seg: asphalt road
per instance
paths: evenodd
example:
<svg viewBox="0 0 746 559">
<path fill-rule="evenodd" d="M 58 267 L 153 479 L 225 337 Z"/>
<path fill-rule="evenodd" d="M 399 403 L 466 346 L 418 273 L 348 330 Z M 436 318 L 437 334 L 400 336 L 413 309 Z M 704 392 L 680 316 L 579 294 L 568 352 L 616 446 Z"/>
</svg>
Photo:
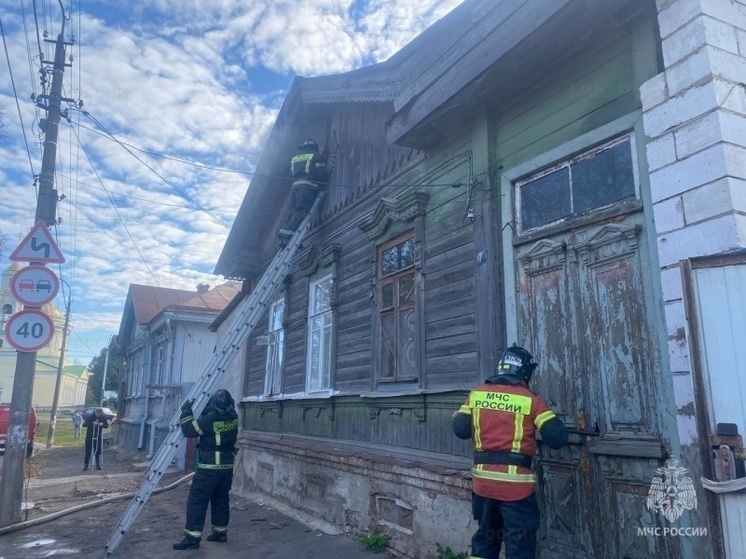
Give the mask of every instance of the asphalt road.
<svg viewBox="0 0 746 559">
<path fill-rule="evenodd" d="M 0 559 L 35 559 L 73 556 L 91 559 L 108 557 L 106 546 L 115 528 L 144 479 L 142 457 L 122 454 L 113 449 L 104 451 L 103 471 L 82 471 L 82 446 L 40 449 L 31 460 L 38 463 L 31 469 L 38 474 L 29 480 L 25 495 L 27 501 L 35 503 L 28 515 L 28 520 L 41 519 L 83 504 L 82 509 L 22 530 L 0 535 Z M 170 546 L 183 537 L 185 506 L 191 481 L 187 481 L 170 490 L 152 495 L 109 557 L 156 559 L 194 558 L 259 557 L 266 559 L 370 559 L 383 557 L 363 550 L 360 543 L 345 535 L 332 535 L 302 522 L 263 502 L 236 495 L 231 496 L 231 516 L 227 543 L 208 542 L 204 539 L 198 550 L 176 551 Z M 166 472 L 162 479 L 163 485 L 169 485 L 185 476 L 186 472 Z M 103 504 L 96 502 L 115 495 L 125 495 L 124 499 Z M 209 512 L 206 526 L 209 531 L 210 520 Z"/>
</svg>

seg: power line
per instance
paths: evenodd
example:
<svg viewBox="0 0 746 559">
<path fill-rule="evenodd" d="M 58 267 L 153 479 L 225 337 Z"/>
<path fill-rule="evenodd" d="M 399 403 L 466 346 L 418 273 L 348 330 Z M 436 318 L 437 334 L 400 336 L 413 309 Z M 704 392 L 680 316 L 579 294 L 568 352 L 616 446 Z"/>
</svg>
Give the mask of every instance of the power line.
<svg viewBox="0 0 746 559">
<path fill-rule="evenodd" d="M 82 185 L 91 188 L 105 191 L 112 195 L 123 198 L 133 200 L 137 200 L 149 203 L 150 204 L 159 205 L 183 209 L 191 209 L 189 206 L 173 204 L 134 196 L 115 192 L 87 183 L 60 173 L 60 176 L 69 180 L 71 184 Z"/>
<path fill-rule="evenodd" d="M 182 191 L 162 176 L 154 169 L 135 154 L 112 134 L 96 119 L 86 111 L 82 111 L 83 114 L 89 118 L 97 125 L 103 129 L 112 139 L 120 145 L 137 160 L 144 165 L 163 181 L 163 182 L 196 207 L 211 217 L 215 222 L 229 230 L 230 230 L 230 226 L 225 223 L 216 215 L 191 198 L 189 195 Z"/>
<path fill-rule="evenodd" d="M 145 260 L 132 235 L 126 225 L 104 185 L 102 180 L 92 161 L 90 156 L 85 148 L 82 144 L 78 135 L 77 132 L 74 132 L 76 138 L 88 160 L 91 167 L 102 185 L 113 208 L 129 237 L 135 249 L 138 253 L 144 265 L 155 282 L 157 287 L 160 287 L 159 282 Z"/>
<path fill-rule="evenodd" d="M 25 132 L 25 126 L 23 120 L 14 79 L 8 50 L 4 30 L 2 23 L 2 18 L 0 18 L 0 33 L 2 36 L 4 48 L 10 76 L 11 83 L 16 103 L 26 150 L 31 170 L 32 177 L 36 176 L 30 154 L 30 150 L 28 144 Z"/>
<path fill-rule="evenodd" d="M 180 158 L 146 150 L 119 140 L 109 133 L 103 133 L 99 131 L 83 125 L 79 125 L 79 127 L 90 131 L 115 142 L 126 148 L 130 148 L 141 153 L 156 157 L 181 163 L 200 169 L 209 170 L 233 174 L 238 174 L 258 178 L 262 178 L 280 180 L 289 180 L 290 176 L 284 176 L 268 175 L 244 170 L 221 167 L 217 167 L 187 160 Z M 454 186 L 454 183 L 435 183 L 419 184 L 415 183 L 405 184 L 381 184 L 380 187 L 398 187 L 402 188 L 415 187 L 441 187 Z M 368 184 L 346 184 L 335 182 L 332 185 L 336 187 L 355 188 L 361 188 L 369 186 Z M 88 113 L 85 111 L 81 111 L 87 116 L 103 128 L 103 126 Z"/>
</svg>

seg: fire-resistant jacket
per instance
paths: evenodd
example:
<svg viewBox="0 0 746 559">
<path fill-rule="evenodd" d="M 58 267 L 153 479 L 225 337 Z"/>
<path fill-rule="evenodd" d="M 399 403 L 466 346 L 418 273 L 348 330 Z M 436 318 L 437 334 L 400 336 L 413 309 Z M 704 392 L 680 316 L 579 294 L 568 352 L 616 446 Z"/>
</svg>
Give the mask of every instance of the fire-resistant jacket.
<svg viewBox="0 0 746 559">
<path fill-rule="evenodd" d="M 453 419 L 453 431 L 461 439 L 472 439 L 475 453 L 475 463 L 472 469 L 473 492 L 480 496 L 505 501 L 516 501 L 526 498 L 535 492 L 536 477 L 530 468 L 530 461 L 536 453 L 536 429 L 540 432 L 544 441 L 552 448 L 559 448 L 567 444 L 568 433 L 564 425 L 556 416 L 542 398 L 532 393 L 525 383 L 503 384 L 493 378 L 471 391 L 467 399 Z M 514 461 L 523 462 L 525 466 L 521 465 L 498 463 L 507 458 L 507 462 Z"/>
<path fill-rule="evenodd" d="M 296 181 L 301 181 L 305 180 L 313 182 L 318 186 L 323 186 L 328 180 L 328 171 L 326 163 L 323 157 L 317 152 L 304 152 L 294 156 L 291 161 L 291 174 Z"/>
<path fill-rule="evenodd" d="M 222 414 L 211 411 L 204 414 L 198 419 L 194 418 L 191 409 L 182 411 L 180 422 L 181 429 L 184 435 L 189 438 L 199 437 L 197 444 L 198 453 L 197 468 L 210 470 L 233 469 L 235 444 L 237 440 L 238 430 L 238 417 L 234 409 Z"/>
</svg>

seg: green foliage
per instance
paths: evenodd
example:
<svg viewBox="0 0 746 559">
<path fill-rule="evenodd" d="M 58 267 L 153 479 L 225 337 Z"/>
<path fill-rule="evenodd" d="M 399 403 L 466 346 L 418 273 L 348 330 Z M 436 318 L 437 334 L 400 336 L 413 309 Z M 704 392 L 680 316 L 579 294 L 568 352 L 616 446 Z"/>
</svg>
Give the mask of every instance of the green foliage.
<svg viewBox="0 0 746 559">
<path fill-rule="evenodd" d="M 436 548 L 438 553 L 436 559 L 468 559 L 468 555 L 464 552 L 458 553 L 455 552 L 448 546 L 444 548 L 440 543 L 436 543 Z"/>
<path fill-rule="evenodd" d="M 102 399 L 102 388 L 104 363 L 106 363 L 106 348 L 103 348 L 98 356 L 93 357 L 88 367 L 89 373 L 88 389 L 86 403 L 99 405 L 98 404 Z M 121 366 L 121 353 L 116 344 L 111 344 L 111 349 L 107 365 L 106 384 L 105 390 L 117 391 L 119 387 L 119 373 Z"/>
<path fill-rule="evenodd" d="M 363 548 L 374 553 L 381 553 L 386 550 L 390 541 L 390 537 L 388 534 L 384 534 L 377 526 L 368 534 L 360 539 Z"/>
</svg>

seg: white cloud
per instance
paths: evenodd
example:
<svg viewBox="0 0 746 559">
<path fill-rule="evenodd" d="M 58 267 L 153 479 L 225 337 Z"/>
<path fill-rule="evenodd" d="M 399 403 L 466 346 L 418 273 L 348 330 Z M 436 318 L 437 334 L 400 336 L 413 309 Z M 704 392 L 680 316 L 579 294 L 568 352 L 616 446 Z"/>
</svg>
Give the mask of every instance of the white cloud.
<svg viewBox="0 0 746 559">
<path fill-rule="evenodd" d="M 134 283 L 193 290 L 200 282 L 215 286 L 223 281 L 211 274 L 229 231 L 180 195 L 175 188 L 226 223 L 231 225 L 293 74 L 310 76 L 341 72 L 386 59 L 420 31 L 458 4 L 458 0 L 252 0 L 147 0 L 127 2 L 100 0 L 67 22 L 68 37 L 74 31 L 79 42 L 66 53 L 74 56 L 72 67 L 65 70 L 64 96 L 81 100 L 93 120 L 70 108 L 71 122 L 60 123 L 55 186 L 64 197 L 57 210 L 62 222 L 54 231 L 66 259 L 61 277 L 72 286 L 74 332 L 70 339 L 70 354 L 86 364 L 117 330 L 129 284 Z M 17 1 L 1 0 L 4 28 L 16 89 L 15 93 L 5 72 L 0 72 L 0 107 L 5 118 L 4 140 L 0 141 L 0 233 L 8 239 L 0 266 L 8 265 L 7 255 L 34 224 L 34 174 L 42 170 L 37 122 L 44 114 L 29 101 L 30 92 L 40 93 L 35 28 L 26 5 L 26 37 Z M 52 5 L 55 16 L 40 23 L 53 37 L 59 30 L 58 5 Z M 128 149 L 106 137 L 107 131 L 132 147 Z M 219 171 L 209 167 L 234 169 L 245 173 Z M 51 47 L 45 47 L 45 58 L 52 59 Z M 23 121 L 18 118 L 16 94 Z M 169 156 L 158 157 L 139 150 Z M 195 162 L 190 165 L 172 158 Z"/>
</svg>

